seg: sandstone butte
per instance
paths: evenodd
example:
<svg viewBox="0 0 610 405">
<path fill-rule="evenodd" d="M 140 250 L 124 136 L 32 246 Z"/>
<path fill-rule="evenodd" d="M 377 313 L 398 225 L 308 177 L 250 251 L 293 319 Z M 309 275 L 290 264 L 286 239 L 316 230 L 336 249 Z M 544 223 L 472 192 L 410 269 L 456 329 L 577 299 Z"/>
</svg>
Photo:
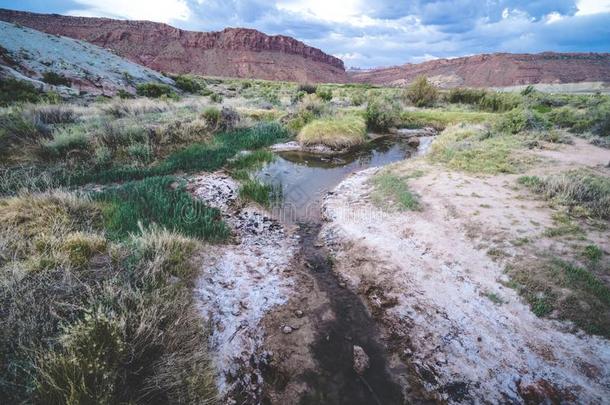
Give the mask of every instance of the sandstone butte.
<svg viewBox="0 0 610 405">
<path fill-rule="evenodd" d="M 305 82 L 346 82 L 346 75 L 343 61 L 290 37 L 278 35 L 270 36 L 253 29 L 230 28 L 217 32 L 197 32 L 181 30 L 165 24 L 146 21 L 137 21 L 65 16 L 54 14 L 41 14 L 0 9 L 0 20 L 18 24 L 51 34 L 64 36 L 86 41 L 111 50 L 127 59 L 158 71 L 179 74 L 189 73 L 213 76 L 236 77 Z"/>
<path fill-rule="evenodd" d="M 439 59 L 417 64 L 407 64 L 399 66 L 366 70 L 356 70 L 348 72 L 351 81 L 384 85 L 403 85 L 411 81 L 418 75 L 424 75 L 443 87 L 501 87 L 542 83 L 555 84 L 589 82 L 603 82 L 610 83 L 610 53 L 560 53 L 546 52 L 538 54 L 514 54 L 506 53 L 486 54 L 450 59 Z"/>
</svg>

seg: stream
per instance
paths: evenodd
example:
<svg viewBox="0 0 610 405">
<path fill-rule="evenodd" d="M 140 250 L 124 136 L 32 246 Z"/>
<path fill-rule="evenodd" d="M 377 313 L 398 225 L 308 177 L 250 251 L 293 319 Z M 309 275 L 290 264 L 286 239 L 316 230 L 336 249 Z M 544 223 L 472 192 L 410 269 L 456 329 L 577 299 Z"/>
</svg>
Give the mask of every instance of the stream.
<svg viewBox="0 0 610 405">
<path fill-rule="evenodd" d="M 287 224 L 298 226 L 300 249 L 299 258 L 317 282 L 319 289 L 326 293 L 335 318 L 318 325 L 316 340 L 312 348 L 319 370 L 306 376 L 306 381 L 311 390 L 301 400 L 301 404 L 400 404 L 405 402 L 401 388 L 390 375 L 385 348 L 380 342 L 378 328 L 361 299 L 338 281 L 332 269 L 332 262 L 327 251 L 317 242 L 322 223 L 321 206 L 324 196 L 350 174 L 367 168 L 384 166 L 422 153 L 432 141 L 432 137 L 421 137 L 420 148 L 409 147 L 404 139 L 392 137 L 377 139 L 366 146 L 350 153 L 338 156 L 324 156 L 295 152 L 276 153 L 275 159 L 256 173 L 255 177 L 267 184 L 282 188 L 283 198 L 274 204 L 272 211 L 275 217 Z M 358 375 L 353 368 L 353 345 L 361 346 L 370 358 L 370 366 L 363 375 Z"/>
</svg>

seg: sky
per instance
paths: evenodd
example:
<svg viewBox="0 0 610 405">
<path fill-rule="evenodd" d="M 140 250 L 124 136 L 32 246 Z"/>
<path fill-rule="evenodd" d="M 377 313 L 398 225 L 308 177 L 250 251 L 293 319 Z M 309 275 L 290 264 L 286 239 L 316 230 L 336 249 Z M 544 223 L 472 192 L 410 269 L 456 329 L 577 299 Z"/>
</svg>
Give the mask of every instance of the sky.
<svg viewBox="0 0 610 405">
<path fill-rule="evenodd" d="M 288 35 L 342 59 L 347 67 L 366 68 L 414 63 L 440 58 L 447 58 L 494 52 L 516 52 L 535 53 L 545 51 L 572 52 L 610 52 L 610 0 L 417 0 L 411 1 L 389 0 L 96 0 L 0 0 L 0 7 L 36 12 L 146 20 L 168 23 L 179 28 L 201 31 L 213 31 L 231 27 L 244 27 L 257 29 L 268 34 Z"/>
</svg>

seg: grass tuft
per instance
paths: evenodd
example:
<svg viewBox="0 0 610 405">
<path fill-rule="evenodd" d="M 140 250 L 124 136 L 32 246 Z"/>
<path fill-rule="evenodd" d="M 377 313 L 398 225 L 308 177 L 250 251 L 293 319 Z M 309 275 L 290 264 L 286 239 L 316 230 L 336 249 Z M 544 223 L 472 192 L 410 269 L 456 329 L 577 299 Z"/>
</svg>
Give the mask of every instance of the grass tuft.
<svg viewBox="0 0 610 405">
<path fill-rule="evenodd" d="M 297 136 L 297 140 L 304 145 L 311 145 L 322 144 L 337 149 L 355 146 L 364 143 L 366 139 L 366 128 L 364 120 L 360 117 L 347 115 L 342 117 L 324 118 L 313 121 L 305 126 Z"/>
<path fill-rule="evenodd" d="M 371 195 L 372 200 L 375 205 L 385 210 L 395 210 L 399 211 L 418 210 L 422 208 L 418 196 L 410 190 L 407 183 L 407 179 L 412 176 L 402 177 L 387 171 L 383 172 L 374 176 L 372 180 L 373 188 Z"/>
</svg>

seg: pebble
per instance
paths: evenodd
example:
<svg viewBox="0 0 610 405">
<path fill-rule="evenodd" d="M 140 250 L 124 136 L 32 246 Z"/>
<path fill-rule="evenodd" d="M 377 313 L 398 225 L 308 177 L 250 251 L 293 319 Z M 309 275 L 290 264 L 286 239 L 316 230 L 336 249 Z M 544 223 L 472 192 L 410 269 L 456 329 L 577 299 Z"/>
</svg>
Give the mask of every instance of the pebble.
<svg viewBox="0 0 610 405">
<path fill-rule="evenodd" d="M 359 375 L 363 375 L 366 370 L 370 367 L 370 361 L 369 357 L 361 346 L 355 345 L 353 347 L 353 367 L 355 372 Z"/>
<path fill-rule="evenodd" d="M 288 326 L 284 326 L 282 329 L 282 331 L 284 334 L 288 334 L 292 333 L 293 329 L 292 327 Z"/>
<path fill-rule="evenodd" d="M 296 316 L 300 318 L 303 317 L 304 314 L 302 310 L 296 310 L 295 313 Z"/>
</svg>

